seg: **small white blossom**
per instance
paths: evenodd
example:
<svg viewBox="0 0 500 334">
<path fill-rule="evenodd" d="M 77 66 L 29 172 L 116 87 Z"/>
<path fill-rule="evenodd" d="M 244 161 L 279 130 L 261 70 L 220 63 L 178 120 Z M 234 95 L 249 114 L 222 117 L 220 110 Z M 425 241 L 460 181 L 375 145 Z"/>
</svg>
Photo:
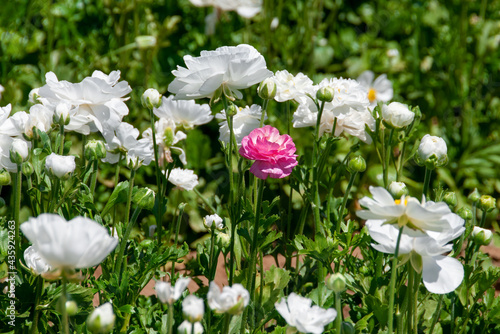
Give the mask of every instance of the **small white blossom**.
<svg viewBox="0 0 500 334">
<path fill-rule="evenodd" d="M 181 277 L 176 282 L 176 283 L 173 287 L 170 282 L 157 281 L 155 287 L 157 294 L 158 298 L 161 302 L 165 304 L 167 303 L 171 305 L 180 298 L 183 292 L 187 287 L 191 281 L 191 278 Z"/>
<path fill-rule="evenodd" d="M 76 167 L 75 160 L 75 156 L 63 156 L 52 153 L 46 157 L 45 164 L 45 168 L 50 175 L 57 178 L 61 179 L 65 179 L 69 178 L 70 174 L 73 173 Z"/>
<path fill-rule="evenodd" d="M 109 333 L 113 329 L 115 321 L 116 316 L 113 312 L 112 304 L 108 302 L 94 309 L 87 319 L 87 327 L 94 333 Z"/>
<path fill-rule="evenodd" d="M 174 100 L 174 96 L 172 95 L 167 98 L 163 97 L 161 106 L 154 109 L 154 114 L 160 118 L 172 119 L 177 126 L 181 126 L 187 129 L 191 129 L 199 125 L 205 124 L 211 121 L 213 118 L 209 104 L 201 104 L 203 105 L 196 104 L 194 100 Z"/>
<path fill-rule="evenodd" d="M 198 184 L 198 177 L 192 170 L 177 168 L 175 168 L 170 171 L 170 175 L 168 177 L 168 181 L 175 185 L 181 189 L 186 190 L 193 190 Z"/>
<path fill-rule="evenodd" d="M 144 106 L 150 109 L 157 108 L 161 104 L 161 100 L 162 96 L 161 95 L 156 89 L 151 88 L 146 90 L 143 94 L 141 98 L 143 106 Z"/>
<path fill-rule="evenodd" d="M 223 221 L 223 220 L 219 215 L 215 214 L 211 215 L 208 215 L 203 218 L 203 222 L 204 226 L 208 229 L 211 229 L 215 227 L 216 229 L 220 230 L 224 228 Z"/>
<path fill-rule="evenodd" d="M 203 317 L 204 313 L 204 301 L 200 298 L 199 298 L 194 295 L 189 295 L 183 300 L 182 305 L 183 315 L 189 322 L 194 323 L 201 321 Z"/>
<path fill-rule="evenodd" d="M 281 70 L 276 72 L 272 78 L 275 82 L 277 87 L 276 95 L 274 98 L 276 101 L 281 102 L 292 100 L 296 100 L 301 97 L 303 97 L 307 94 L 305 93 L 314 94 L 313 81 L 308 77 L 302 73 L 298 73 L 298 74 L 294 76 L 285 70 Z"/>
<path fill-rule="evenodd" d="M 203 327 L 201 323 L 199 322 L 195 322 L 194 325 L 194 332 L 192 332 L 192 325 L 189 321 L 185 320 L 179 326 L 177 332 L 180 334 L 202 334 L 203 332 Z"/>
<path fill-rule="evenodd" d="M 427 133 L 422 139 L 419 146 L 417 153 L 417 161 L 422 164 L 428 165 L 430 163 L 436 167 L 442 166 L 446 164 L 448 160 L 447 153 L 447 146 L 445 142 L 442 138 L 435 136 L 431 136 Z"/>
<path fill-rule="evenodd" d="M 412 123 L 415 117 L 415 113 L 409 110 L 408 106 L 398 102 L 393 102 L 388 105 L 382 105 L 382 118 L 388 125 L 398 129 L 405 127 Z"/>
<path fill-rule="evenodd" d="M 24 255 L 24 259 L 26 264 L 36 275 L 40 275 L 51 270 L 51 269 L 50 265 L 46 263 L 46 262 L 38 253 L 33 246 L 30 246 L 25 250 Z"/>
<path fill-rule="evenodd" d="M 248 306 L 250 298 L 249 292 L 240 284 L 234 284 L 230 287 L 226 285 L 221 292 L 218 286 L 215 282 L 211 282 L 207 298 L 209 307 L 218 313 L 228 313 L 232 315 L 236 315 L 241 314 L 246 306 Z"/>
<path fill-rule="evenodd" d="M 378 101 L 385 102 L 390 101 L 393 97 L 393 89 L 391 81 L 386 78 L 388 77 L 384 74 L 381 75 L 374 80 L 374 73 L 371 71 L 365 71 L 358 77 L 357 81 L 365 88 L 367 96 L 369 100 L 371 108 L 375 107 Z"/>
</svg>

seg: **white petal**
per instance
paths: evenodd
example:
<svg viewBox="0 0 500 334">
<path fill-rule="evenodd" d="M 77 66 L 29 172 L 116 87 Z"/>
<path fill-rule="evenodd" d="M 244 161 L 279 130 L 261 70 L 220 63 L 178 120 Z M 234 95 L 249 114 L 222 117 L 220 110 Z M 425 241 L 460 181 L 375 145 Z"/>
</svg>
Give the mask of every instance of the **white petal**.
<svg viewBox="0 0 500 334">
<path fill-rule="evenodd" d="M 463 279 L 464 273 L 463 265 L 455 258 L 444 256 L 437 256 L 433 257 L 422 257 L 423 263 L 423 267 L 422 276 L 424 284 L 429 292 L 439 294 L 445 294 L 454 291 L 461 283 Z"/>
</svg>

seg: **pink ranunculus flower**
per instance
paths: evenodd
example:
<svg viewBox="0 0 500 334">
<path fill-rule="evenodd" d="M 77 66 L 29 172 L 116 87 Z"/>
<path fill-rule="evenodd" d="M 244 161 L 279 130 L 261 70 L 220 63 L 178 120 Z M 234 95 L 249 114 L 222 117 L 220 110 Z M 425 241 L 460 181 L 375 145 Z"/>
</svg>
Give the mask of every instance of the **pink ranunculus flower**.
<svg viewBox="0 0 500 334">
<path fill-rule="evenodd" d="M 292 139 L 289 135 L 280 135 L 278 130 L 271 126 L 267 125 L 263 127 L 255 129 L 247 136 L 242 139 L 239 153 L 244 157 L 251 160 L 256 160 L 254 164 L 250 167 L 250 172 L 260 179 L 265 179 L 269 176 L 272 178 L 283 178 L 291 174 L 293 168 L 298 164 L 295 153 L 296 149 L 295 145 Z"/>
</svg>

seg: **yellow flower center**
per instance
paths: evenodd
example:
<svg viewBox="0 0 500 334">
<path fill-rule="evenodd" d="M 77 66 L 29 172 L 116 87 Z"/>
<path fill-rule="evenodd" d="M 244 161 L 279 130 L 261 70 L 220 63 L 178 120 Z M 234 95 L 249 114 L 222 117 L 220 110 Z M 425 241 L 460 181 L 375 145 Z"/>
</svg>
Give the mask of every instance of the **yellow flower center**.
<svg viewBox="0 0 500 334">
<path fill-rule="evenodd" d="M 401 203 L 401 199 L 396 199 L 395 202 L 395 204 L 400 205 Z M 404 205 L 407 206 L 408 200 L 407 196 L 404 200 Z"/>
<path fill-rule="evenodd" d="M 372 88 L 370 88 L 368 92 L 368 98 L 370 102 L 371 103 L 376 100 L 376 90 Z"/>
</svg>

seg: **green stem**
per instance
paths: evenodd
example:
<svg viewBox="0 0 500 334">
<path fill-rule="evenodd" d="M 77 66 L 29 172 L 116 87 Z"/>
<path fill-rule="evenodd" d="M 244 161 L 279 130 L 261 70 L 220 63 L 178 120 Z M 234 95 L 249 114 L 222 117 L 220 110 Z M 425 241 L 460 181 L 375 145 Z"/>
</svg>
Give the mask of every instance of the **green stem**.
<svg viewBox="0 0 500 334">
<path fill-rule="evenodd" d="M 414 334 L 418 334 L 418 296 L 421 277 L 421 275 L 420 274 L 415 272 L 415 275 L 413 284 L 413 295 L 414 293 L 413 300 L 413 304 L 414 302 L 413 309 L 413 332 Z"/>
<path fill-rule="evenodd" d="M 60 299 L 60 303 L 62 315 L 62 325 L 63 333 L 65 334 L 69 334 L 69 328 L 68 315 L 66 310 L 67 292 L 67 281 L 65 273 L 63 268 L 62 281 L 62 290 Z"/>
<path fill-rule="evenodd" d="M 341 298 L 341 294 L 340 292 L 336 292 L 335 295 L 335 305 L 337 313 L 336 322 L 336 333 L 341 333 L 342 319 L 342 313 Z"/>
<path fill-rule="evenodd" d="M 30 333 L 34 334 L 38 334 L 39 333 L 38 328 L 38 324 L 41 310 L 37 308 L 40 302 L 41 297 L 43 290 L 43 286 L 44 280 L 41 276 L 37 276 L 36 279 L 36 290 L 34 308 L 33 315 L 33 319 Z"/>
<path fill-rule="evenodd" d="M 231 316 L 230 314 L 226 312 L 224 316 L 223 334 L 229 334 L 229 328 Z"/>
<path fill-rule="evenodd" d="M 423 188 L 422 195 L 423 197 L 424 195 L 427 201 L 427 196 L 430 183 L 430 181 L 432 170 L 431 170 L 426 167 L 425 168 L 425 172 Z"/>
<path fill-rule="evenodd" d="M 99 159 L 94 159 L 92 162 L 93 173 L 92 175 L 90 187 L 91 193 L 93 197 L 95 193 L 95 186 L 96 188 L 98 169 L 98 165 Z"/>
<path fill-rule="evenodd" d="M 209 265 L 209 276 L 208 278 L 209 282 L 213 281 L 214 279 L 215 274 L 214 265 L 214 257 L 215 237 L 215 227 L 213 226 L 212 225 L 211 230 L 210 246 Z"/>
<path fill-rule="evenodd" d="M 132 228 L 132 224 L 129 224 L 129 218 L 131 205 L 132 195 L 134 183 L 135 173 L 137 172 L 132 168 L 130 177 L 128 195 L 125 214 L 124 226 L 126 226 L 126 230 L 124 234 L 120 243 L 120 247 L 115 266 L 115 272 L 120 275 L 122 262 L 126 244 L 128 240 L 128 237 Z"/>
<path fill-rule="evenodd" d="M 234 277 L 234 260 L 235 262 L 234 249 L 235 238 L 236 228 L 236 222 L 235 222 L 231 220 L 231 226 L 230 247 L 230 253 L 229 274 L 229 286 L 232 286 L 233 281 Z"/>
<path fill-rule="evenodd" d="M 167 323 L 168 329 L 168 334 L 173 334 L 174 317 L 174 313 L 173 304 L 169 304 L 168 307 L 168 319 Z"/>
<path fill-rule="evenodd" d="M 407 142 L 405 141 L 403 144 L 401 152 L 398 158 L 398 168 L 396 177 L 396 181 L 399 182 L 402 176 L 404 160 L 404 158 L 406 147 Z"/>
<path fill-rule="evenodd" d="M 411 264 L 408 264 L 408 283 L 407 287 L 406 294 L 408 300 L 407 307 L 408 307 L 407 312 L 407 332 L 408 334 L 412 333 L 413 323 L 414 304 L 413 299 L 414 296 L 413 291 L 414 280 L 415 276 L 415 272 L 413 268 L 412 269 Z"/>
<path fill-rule="evenodd" d="M 179 211 L 176 224 L 176 227 L 174 239 L 174 246 L 177 247 L 179 233 L 180 229 L 180 225 L 184 211 L 185 206 L 186 204 L 181 202 L 178 206 Z M 171 279 L 172 281 L 175 273 L 175 264 L 177 261 L 177 259 L 173 259 L 172 262 L 171 275 Z"/>
<path fill-rule="evenodd" d="M 313 181 L 313 201 L 312 205 L 315 224 L 315 233 L 320 233 L 324 235 L 324 231 L 321 223 L 320 210 L 321 202 L 319 192 L 319 175 L 318 156 L 317 158 L 319 147 L 319 128 L 325 103 L 326 102 L 322 101 L 318 114 L 316 122 L 316 126 L 314 134 L 314 138 L 312 159 Z"/>
<path fill-rule="evenodd" d="M 486 220 L 487 212 L 488 211 L 484 210 L 483 209 L 480 222 L 479 227 L 483 228 L 485 224 Z"/>
<path fill-rule="evenodd" d="M 392 140 L 394 132 L 394 129 L 391 129 L 389 135 L 386 148 L 385 160 L 383 174 L 384 186 L 387 190 L 389 185 L 388 179 L 388 177 L 390 162 L 390 158 L 392 155 Z"/>
<path fill-rule="evenodd" d="M 393 317 L 394 313 L 393 311 L 394 307 L 395 287 L 397 272 L 397 267 L 399 251 L 399 248 L 404 226 L 399 229 L 399 231 L 395 251 L 394 257 L 392 261 L 391 274 L 390 284 L 389 291 L 389 297 L 388 320 L 388 333 L 393 333 Z"/>
<path fill-rule="evenodd" d="M 157 187 L 158 187 L 157 196 L 159 196 L 158 203 L 159 204 L 157 209 L 155 212 L 155 217 L 157 228 L 157 238 L 158 246 L 161 246 L 162 234 L 163 200 L 163 195 L 162 179 L 160 174 L 161 172 L 159 165 L 159 159 L 158 148 L 156 140 L 156 132 L 154 118 L 153 109 L 148 108 L 150 114 L 150 118 L 152 133 L 153 145 L 155 161 L 155 172 Z"/>
<path fill-rule="evenodd" d="M 265 118 L 265 116 L 266 118 L 267 108 L 269 101 L 270 100 L 266 99 L 263 101 L 262 112 L 262 113 L 260 121 L 260 127 L 263 127 Z"/>
<path fill-rule="evenodd" d="M 85 169 L 86 163 L 85 152 L 85 148 L 87 140 L 87 136 L 83 134 L 82 135 L 82 152 L 81 150 L 82 158 L 82 163 L 81 167 L 84 171 Z"/>
<path fill-rule="evenodd" d="M 358 172 L 352 172 L 350 176 L 349 182 L 345 192 L 342 204 L 340 208 L 339 215 L 339 220 L 336 227 L 336 233 L 339 234 L 340 232 L 341 224 L 343 221 L 344 216 L 344 212 L 349 195 L 357 173 Z"/>
<path fill-rule="evenodd" d="M 20 224 L 20 220 L 19 216 L 21 204 L 22 177 L 22 170 L 21 164 L 17 164 L 17 172 L 15 175 L 15 199 L 14 210 L 15 232 L 15 252 L 17 261 L 20 261 L 21 257 L 21 252 L 20 254 L 21 247 Z"/>
<path fill-rule="evenodd" d="M 193 190 L 195 193 L 205 204 L 213 213 L 217 213 L 216 209 L 212 206 L 210 202 L 202 195 L 196 187 Z"/>
<path fill-rule="evenodd" d="M 59 130 L 60 140 L 59 155 L 63 155 L 64 147 L 64 138 L 65 140 L 64 133 L 64 125 L 60 125 Z"/>
</svg>

